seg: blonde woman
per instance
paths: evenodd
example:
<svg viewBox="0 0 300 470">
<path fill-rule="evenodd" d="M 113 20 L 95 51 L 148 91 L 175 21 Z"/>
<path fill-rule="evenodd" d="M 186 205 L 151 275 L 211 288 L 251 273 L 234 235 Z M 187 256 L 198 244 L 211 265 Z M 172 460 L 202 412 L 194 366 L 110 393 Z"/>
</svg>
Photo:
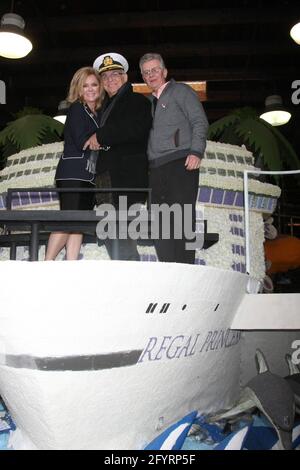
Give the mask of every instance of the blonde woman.
<svg viewBox="0 0 300 470">
<path fill-rule="evenodd" d="M 96 132 L 99 127 L 98 118 L 98 110 L 101 105 L 104 93 L 98 73 L 92 67 L 83 67 L 76 71 L 71 81 L 67 101 L 71 103 L 66 120 L 64 134 L 64 150 L 57 167 L 55 178 L 57 188 L 92 188 L 95 184 L 95 179 L 97 151 L 92 151 L 88 148 L 83 150 L 84 144 L 88 138 Z M 55 260 L 59 252 L 66 247 L 66 260 L 77 260 L 80 251 L 83 235 L 79 233 L 53 232 L 49 238 L 45 260 Z M 94 194 L 86 192 L 60 193 L 60 210 L 92 210 L 94 205 Z"/>
</svg>

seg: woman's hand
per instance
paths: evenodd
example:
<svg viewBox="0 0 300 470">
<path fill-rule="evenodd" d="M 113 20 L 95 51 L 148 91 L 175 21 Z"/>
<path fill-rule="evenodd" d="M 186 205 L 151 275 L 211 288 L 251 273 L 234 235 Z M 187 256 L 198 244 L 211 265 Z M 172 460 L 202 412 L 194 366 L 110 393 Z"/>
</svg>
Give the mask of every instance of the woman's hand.
<svg viewBox="0 0 300 470">
<path fill-rule="evenodd" d="M 83 150 L 86 150 L 89 146 L 90 150 L 98 150 L 100 149 L 100 145 L 97 140 L 96 133 L 95 133 L 86 141 L 83 147 Z"/>
</svg>

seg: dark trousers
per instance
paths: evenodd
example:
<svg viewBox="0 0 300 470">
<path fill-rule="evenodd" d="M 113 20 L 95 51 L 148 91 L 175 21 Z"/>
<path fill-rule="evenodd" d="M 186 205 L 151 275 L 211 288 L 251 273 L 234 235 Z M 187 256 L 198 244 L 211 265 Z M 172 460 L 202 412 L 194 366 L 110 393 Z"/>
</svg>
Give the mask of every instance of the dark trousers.
<svg viewBox="0 0 300 470">
<path fill-rule="evenodd" d="M 137 241 L 129 239 L 122 239 L 116 240 L 106 239 L 104 242 L 106 248 L 111 259 L 115 260 L 119 260 L 140 261 L 140 257 L 137 248 Z M 113 183 L 111 177 L 110 173 L 107 171 L 99 174 L 96 178 L 96 188 L 105 188 L 122 187 L 122 185 L 119 181 Z M 119 194 L 115 193 L 100 193 L 97 198 L 97 205 L 104 204 L 112 204 L 117 210 L 119 206 Z"/>
<path fill-rule="evenodd" d="M 111 259 L 116 260 L 140 261 L 140 257 L 137 248 L 137 241 L 135 240 L 128 239 L 114 240 L 106 239 L 104 243 L 105 243 L 106 248 Z"/>
<path fill-rule="evenodd" d="M 77 192 L 71 193 L 67 192 L 65 193 L 59 193 L 60 207 L 61 210 L 93 210 L 94 205 L 95 201 L 95 194 L 92 192 Z M 77 180 L 57 180 L 56 183 L 57 188 L 94 188 L 93 184 L 89 182 Z"/>
<path fill-rule="evenodd" d="M 159 167 L 150 169 L 150 187 L 152 190 L 152 204 L 161 204 L 165 203 L 170 206 L 176 203 L 180 205 L 183 214 L 183 208 L 184 204 L 190 204 L 192 207 L 192 214 L 191 229 L 195 231 L 196 213 L 195 208 L 198 190 L 199 180 L 199 170 L 186 170 L 185 165 L 186 158 L 167 163 Z M 195 260 L 195 250 L 186 250 L 186 243 L 191 243 L 193 240 L 185 238 L 183 224 L 183 216 L 181 220 L 182 228 L 182 235 L 181 239 L 174 239 L 174 220 L 171 216 L 170 239 L 162 239 L 162 234 L 160 233 L 159 239 L 154 241 L 155 246 L 159 261 L 184 263 L 193 264 Z"/>
</svg>

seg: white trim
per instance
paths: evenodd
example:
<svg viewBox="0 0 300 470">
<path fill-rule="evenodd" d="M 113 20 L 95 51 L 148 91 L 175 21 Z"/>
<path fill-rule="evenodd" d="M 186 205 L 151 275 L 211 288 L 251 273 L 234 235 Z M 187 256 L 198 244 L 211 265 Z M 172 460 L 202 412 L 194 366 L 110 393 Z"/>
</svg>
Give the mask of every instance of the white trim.
<svg viewBox="0 0 300 470">
<path fill-rule="evenodd" d="M 68 157 L 64 157 L 64 152 L 61 156 L 62 161 L 63 160 L 76 159 L 84 159 L 84 151 L 81 156 L 77 157 L 72 156 Z"/>
<path fill-rule="evenodd" d="M 97 128 L 99 129 L 99 126 L 94 117 L 92 112 L 89 112 L 88 107 L 85 103 L 83 106 L 85 111 L 93 121 Z"/>
<path fill-rule="evenodd" d="M 85 180 L 77 178 L 72 177 L 74 178 L 56 178 L 55 181 L 63 181 L 70 180 L 79 181 L 92 183 L 94 185 L 96 184 L 91 181 L 93 180 Z M 94 174 L 92 179 L 96 176 Z"/>
</svg>

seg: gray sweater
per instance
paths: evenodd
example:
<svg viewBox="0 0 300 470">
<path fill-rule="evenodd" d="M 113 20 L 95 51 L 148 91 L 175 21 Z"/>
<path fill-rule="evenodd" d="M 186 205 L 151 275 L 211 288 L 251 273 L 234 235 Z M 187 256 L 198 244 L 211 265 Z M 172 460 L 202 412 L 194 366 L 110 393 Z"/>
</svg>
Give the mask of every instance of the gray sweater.
<svg viewBox="0 0 300 470">
<path fill-rule="evenodd" d="M 150 168 L 160 166 L 170 161 L 185 157 L 191 153 L 201 158 L 203 157 L 206 145 L 206 139 L 208 127 L 208 122 L 204 110 L 197 94 L 190 86 L 182 83 L 178 83 L 171 79 L 158 100 L 148 143 L 148 155 Z"/>
</svg>

